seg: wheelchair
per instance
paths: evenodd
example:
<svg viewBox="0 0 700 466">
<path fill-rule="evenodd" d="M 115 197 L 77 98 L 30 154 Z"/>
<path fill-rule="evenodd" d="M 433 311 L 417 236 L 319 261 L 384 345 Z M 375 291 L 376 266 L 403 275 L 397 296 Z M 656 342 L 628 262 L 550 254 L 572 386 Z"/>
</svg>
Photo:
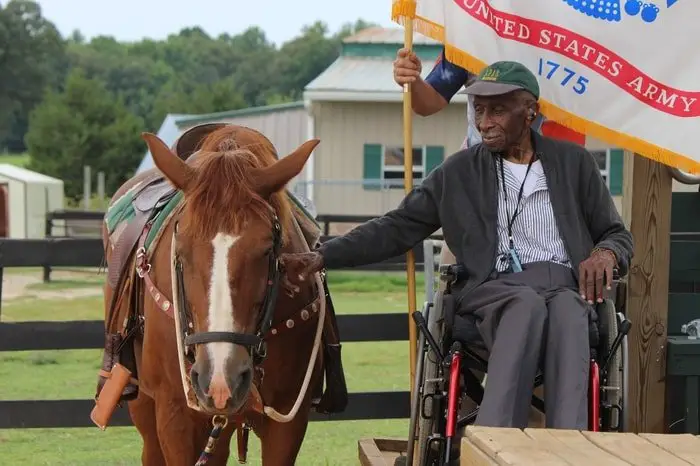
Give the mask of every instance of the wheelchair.
<svg viewBox="0 0 700 466">
<path fill-rule="evenodd" d="M 475 422 L 488 378 L 488 362 L 484 349 L 477 344 L 466 346 L 452 335 L 455 323 L 455 297 L 452 293 L 453 286 L 463 279 L 464 271 L 451 257 L 451 263 L 439 266 L 439 287 L 434 291 L 433 279 L 426 278 L 426 301 L 421 311 L 414 312 L 413 316 L 418 332 L 416 367 L 412 397 L 408 447 L 405 464 L 425 466 L 449 465 L 457 456 L 460 429 Z M 624 311 L 625 282 L 615 273 L 613 291 L 598 305 L 589 325 L 590 358 L 588 430 L 593 431 L 625 431 L 624 404 L 627 397 L 627 372 L 628 362 L 627 337 L 631 324 Z M 544 400 L 537 395 L 537 389 L 544 384 L 541 370 L 535 378 L 531 409 L 545 415 Z"/>
</svg>

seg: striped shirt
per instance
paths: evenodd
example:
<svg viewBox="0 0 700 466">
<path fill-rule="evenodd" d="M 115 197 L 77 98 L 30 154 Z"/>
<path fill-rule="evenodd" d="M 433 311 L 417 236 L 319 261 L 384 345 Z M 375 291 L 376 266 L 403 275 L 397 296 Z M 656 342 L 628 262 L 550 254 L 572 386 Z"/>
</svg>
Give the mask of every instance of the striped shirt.
<svg viewBox="0 0 700 466">
<path fill-rule="evenodd" d="M 506 271 L 510 267 L 509 254 L 508 222 L 514 213 L 521 184 L 525 178 L 525 184 L 517 216 L 512 226 L 514 247 L 522 264 L 539 261 L 549 261 L 572 267 L 562 238 L 558 230 L 550 200 L 550 196 L 541 162 L 537 160 L 532 165 L 526 179 L 527 164 L 518 164 L 504 160 L 504 171 L 507 201 L 507 210 L 505 205 L 499 160 L 497 160 L 498 198 L 498 227 L 499 247 L 495 265 L 498 272 Z"/>
</svg>

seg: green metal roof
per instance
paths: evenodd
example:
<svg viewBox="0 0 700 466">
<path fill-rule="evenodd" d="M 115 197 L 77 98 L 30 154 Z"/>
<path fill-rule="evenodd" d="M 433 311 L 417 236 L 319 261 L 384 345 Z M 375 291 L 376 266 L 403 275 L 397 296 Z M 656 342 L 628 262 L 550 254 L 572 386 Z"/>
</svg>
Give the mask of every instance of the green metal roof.
<svg viewBox="0 0 700 466">
<path fill-rule="evenodd" d="M 340 57 L 305 87 L 305 98 L 312 100 L 347 100 L 370 101 L 374 99 L 378 101 L 387 101 L 400 100 L 401 88 L 393 81 L 393 62 L 399 49 L 403 47 L 404 29 L 379 27 L 366 29 L 344 40 Z M 414 37 L 413 49 L 423 62 L 423 77 L 427 77 L 442 49 L 442 44 L 430 38 L 417 34 Z M 463 99 L 456 97 L 457 102 Z"/>
<path fill-rule="evenodd" d="M 403 47 L 404 41 L 404 33 L 403 29 L 390 28 L 369 28 L 343 40 L 341 55 L 346 56 L 377 57 L 394 59 L 398 50 Z M 432 61 L 436 59 L 442 48 L 442 44 L 430 38 L 417 34 L 414 35 L 413 50 L 422 60 Z"/>
<path fill-rule="evenodd" d="M 243 109 L 197 115 L 190 118 L 181 118 L 177 120 L 178 127 L 189 126 L 193 124 L 201 123 L 245 116 L 251 116 L 287 110 L 297 109 L 305 107 L 303 101 L 296 101 L 287 103 L 264 106 L 252 107 Z"/>
</svg>

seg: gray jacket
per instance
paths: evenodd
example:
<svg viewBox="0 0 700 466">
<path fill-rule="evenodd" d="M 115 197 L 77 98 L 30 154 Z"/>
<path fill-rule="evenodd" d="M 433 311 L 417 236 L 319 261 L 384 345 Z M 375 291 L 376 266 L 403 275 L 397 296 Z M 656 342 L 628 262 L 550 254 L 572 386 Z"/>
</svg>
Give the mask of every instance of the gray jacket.
<svg viewBox="0 0 700 466">
<path fill-rule="evenodd" d="M 495 267 L 497 248 L 497 181 L 495 156 L 480 143 L 449 157 L 408 194 L 397 208 L 380 217 L 364 223 L 344 235 L 323 243 L 319 248 L 327 268 L 357 266 L 379 262 L 404 253 L 442 227 L 446 244 L 460 262 L 467 268 L 468 280 L 464 285 L 466 290 L 486 281 Z M 627 273 L 633 250 L 633 240 L 618 213 L 593 156 L 581 146 L 545 137 L 535 132 L 531 132 L 534 148 L 542 164 L 547 181 L 554 214 L 577 279 L 579 264 L 588 257 L 595 246 L 612 250 L 617 258 L 620 276 Z"/>
</svg>

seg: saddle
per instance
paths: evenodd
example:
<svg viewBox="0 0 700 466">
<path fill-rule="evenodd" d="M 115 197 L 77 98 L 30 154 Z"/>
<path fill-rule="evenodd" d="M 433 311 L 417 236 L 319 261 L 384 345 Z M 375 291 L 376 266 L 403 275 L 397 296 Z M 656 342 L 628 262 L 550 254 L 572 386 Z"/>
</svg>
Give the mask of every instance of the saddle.
<svg viewBox="0 0 700 466">
<path fill-rule="evenodd" d="M 106 338 L 104 359 L 97 390 L 99 396 L 112 368 L 118 366 L 128 379 L 118 401 L 126 401 L 136 398 L 138 391 L 135 359 L 133 355 L 133 338 L 142 326 L 134 309 L 140 309 L 142 290 L 135 269 L 136 246 L 147 224 L 153 223 L 143 247 L 147 249 L 157 242 L 159 231 L 174 211 L 183 194 L 173 186 L 158 169 L 152 169 L 132 179 L 132 184 L 124 188 L 124 192 L 112 203 L 105 215 L 105 225 L 108 232 L 111 256 L 107 266 L 107 281 L 113 297 L 106 323 Z M 324 280 L 324 290 L 328 313 L 323 332 L 324 352 L 324 366 L 326 389 L 322 396 L 313 403 L 317 411 L 323 413 L 343 412 L 347 404 L 347 392 L 340 352 L 341 348 L 335 313 L 329 291 Z M 213 131 L 227 125 L 223 123 L 210 123 L 196 126 L 183 133 L 173 146 L 173 150 L 181 159 L 186 160 L 196 153 L 204 138 Z M 317 246 L 321 235 L 320 227 L 297 199 L 289 192 L 294 210 L 293 218 L 311 251 Z M 323 381 L 320 387 L 316 387 L 317 394 L 323 391 Z M 270 143 L 269 149 L 277 156 L 274 146 Z"/>
</svg>

